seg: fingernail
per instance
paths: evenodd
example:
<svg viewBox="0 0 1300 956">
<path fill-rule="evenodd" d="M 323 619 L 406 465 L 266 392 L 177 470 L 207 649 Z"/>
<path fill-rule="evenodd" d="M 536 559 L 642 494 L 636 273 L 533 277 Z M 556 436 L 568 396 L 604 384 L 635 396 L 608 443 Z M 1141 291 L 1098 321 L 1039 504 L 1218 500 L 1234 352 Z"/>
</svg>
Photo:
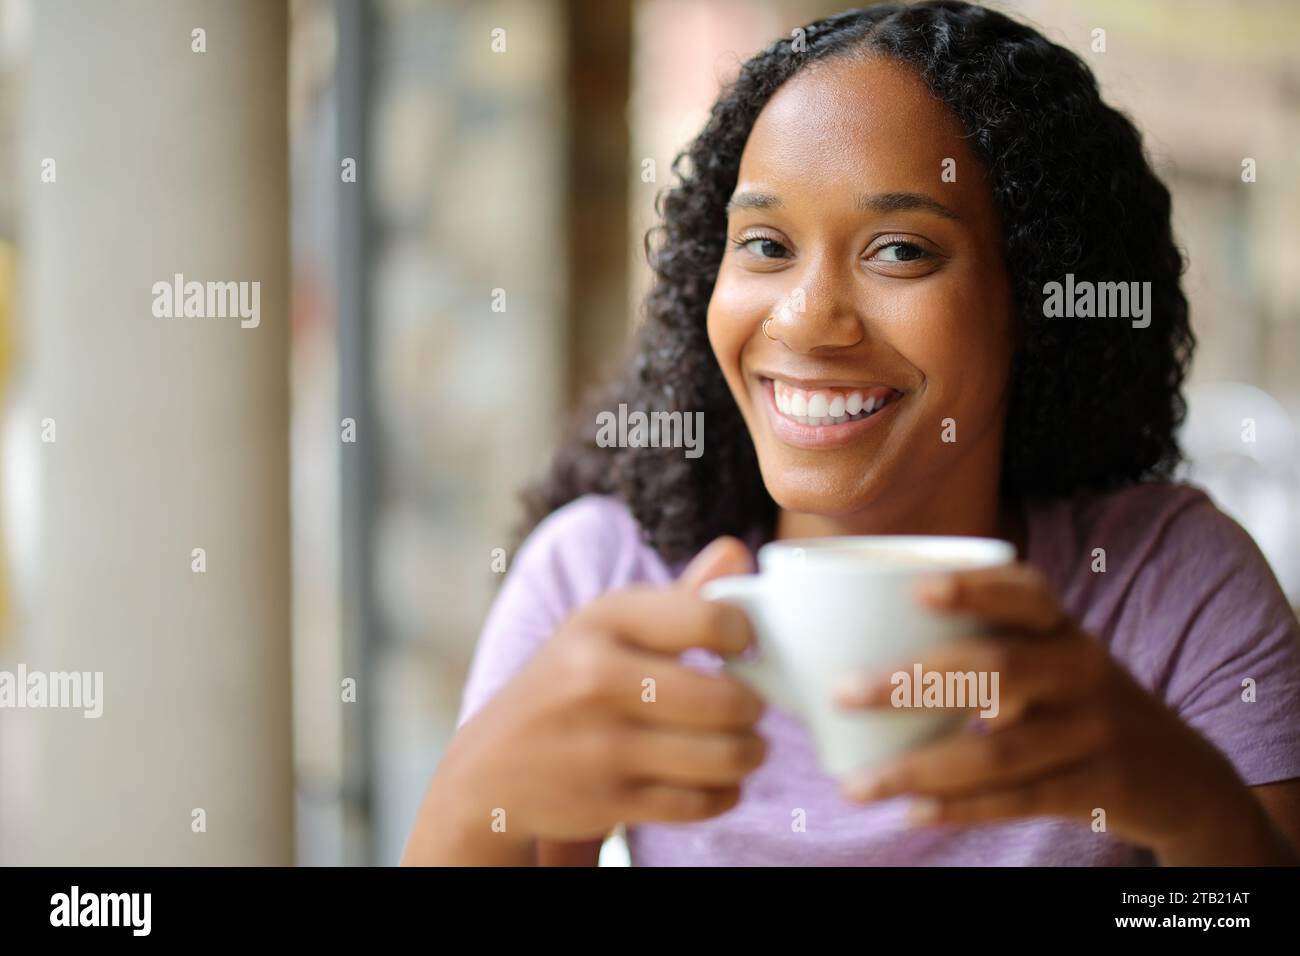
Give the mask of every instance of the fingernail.
<svg viewBox="0 0 1300 956">
<path fill-rule="evenodd" d="M 923 825 L 934 822 L 939 816 L 939 804 L 937 800 L 927 797 L 920 797 L 912 800 L 908 808 L 908 823 L 915 825 Z"/>
<path fill-rule="evenodd" d="M 955 578 L 951 575 L 940 575 L 924 578 L 918 582 L 916 590 L 917 596 L 925 602 L 937 605 L 945 605 L 951 602 L 955 596 L 957 588 Z"/>
<path fill-rule="evenodd" d="M 837 703 L 844 706 L 862 705 L 870 702 L 878 689 L 878 681 L 874 675 L 863 673 L 843 677 L 834 684 L 834 697 Z"/>
<path fill-rule="evenodd" d="M 856 772 L 847 777 L 842 784 L 842 793 L 849 799 L 859 801 L 868 801 L 878 799 L 887 793 L 887 783 L 885 775 L 880 770 L 867 770 Z"/>
</svg>

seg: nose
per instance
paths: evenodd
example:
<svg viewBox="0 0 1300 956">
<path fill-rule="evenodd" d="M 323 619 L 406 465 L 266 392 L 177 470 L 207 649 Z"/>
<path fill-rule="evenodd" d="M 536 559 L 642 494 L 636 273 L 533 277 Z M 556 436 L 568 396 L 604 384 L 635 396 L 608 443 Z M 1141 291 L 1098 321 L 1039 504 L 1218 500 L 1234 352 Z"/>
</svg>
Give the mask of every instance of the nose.
<svg viewBox="0 0 1300 956">
<path fill-rule="evenodd" d="M 855 299 L 850 277 L 835 274 L 835 270 L 814 267 L 805 274 L 803 283 L 793 289 L 776 305 L 761 327 L 764 334 L 792 351 L 802 353 L 848 348 L 860 343 L 866 335 L 865 320 Z"/>
</svg>

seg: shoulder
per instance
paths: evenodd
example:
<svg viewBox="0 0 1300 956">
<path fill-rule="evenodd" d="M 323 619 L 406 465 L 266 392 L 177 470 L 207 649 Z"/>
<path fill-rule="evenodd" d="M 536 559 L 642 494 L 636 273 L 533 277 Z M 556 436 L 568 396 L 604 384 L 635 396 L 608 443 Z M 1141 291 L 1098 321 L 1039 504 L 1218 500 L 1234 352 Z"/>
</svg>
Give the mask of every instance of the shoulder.
<svg viewBox="0 0 1300 956">
<path fill-rule="evenodd" d="M 671 580 L 671 573 L 657 554 L 644 540 L 641 527 L 626 505 L 616 497 L 592 494 L 583 496 L 557 509 L 540 522 L 521 546 L 512 573 L 543 579 L 560 590 L 574 603 L 579 603 L 609 589 L 639 583 L 659 583 Z"/>
<path fill-rule="evenodd" d="M 1233 518 L 1221 511 L 1203 490 L 1187 484 L 1152 481 L 1107 492 L 1032 503 L 1030 512 L 1032 544 L 1040 560 L 1065 579 L 1075 576 L 1071 572 L 1086 571 L 1101 583 L 1101 573 L 1134 580 L 1176 569 L 1195 574 L 1200 580 L 1217 579 L 1243 566 L 1268 569 L 1265 560 L 1251 537 Z"/>
<path fill-rule="evenodd" d="M 1271 568 L 1252 536 L 1233 518 L 1220 509 L 1205 491 L 1190 485 L 1170 483 L 1149 483 L 1114 492 L 1084 508 L 1081 524 L 1100 540 L 1108 540 L 1121 550 L 1120 560 L 1133 562 L 1133 577 L 1157 583 L 1186 598 L 1227 588 L 1239 592 L 1278 591 Z"/>
<path fill-rule="evenodd" d="M 531 544 L 554 548 L 578 542 L 588 546 L 596 543 L 617 546 L 630 539 L 635 541 L 639 534 L 639 526 L 625 504 L 617 498 L 607 495 L 587 494 L 573 500 L 552 512 L 539 522 L 527 539 Z"/>
<path fill-rule="evenodd" d="M 1264 633 L 1294 633 L 1295 617 L 1266 558 L 1248 533 L 1199 489 L 1182 483 L 1148 483 L 1106 493 L 1038 503 L 1031 512 L 1031 560 L 1045 570 L 1068 610 L 1108 644 L 1113 651 L 1135 662 L 1149 658 L 1167 662 L 1189 635 L 1227 627 L 1233 636 L 1219 635 L 1220 646 L 1248 643 Z"/>
<path fill-rule="evenodd" d="M 1183 485 L 1145 485 L 1112 494 L 1081 509 L 1081 529 L 1118 551 L 1104 574 L 1088 574 L 1090 631 L 1102 636 L 1112 651 L 1144 685 L 1159 695 L 1179 716 L 1227 755 L 1250 786 L 1300 776 L 1300 624 L 1265 556 L 1247 531 L 1200 490 Z"/>
<path fill-rule="evenodd" d="M 1187 484 L 1166 482 L 1148 482 L 1134 485 L 1108 492 L 1084 496 L 1074 499 L 1073 513 L 1076 524 L 1082 529 L 1132 538 L 1148 538 L 1155 532 L 1183 534 L 1190 530 L 1213 530 L 1221 534 L 1231 534 L 1236 523 L 1220 510 L 1203 490 Z"/>
<path fill-rule="evenodd" d="M 1201 490 L 1185 484 L 1149 483 L 1102 494 L 1039 504 L 1032 519 L 1031 552 L 1057 586 L 1066 607 L 1149 685 L 1166 689 L 1172 697 L 1186 694 L 1216 668 L 1251 664 L 1284 673 L 1299 663 L 1296 618 L 1266 558 L 1250 535 Z"/>
</svg>

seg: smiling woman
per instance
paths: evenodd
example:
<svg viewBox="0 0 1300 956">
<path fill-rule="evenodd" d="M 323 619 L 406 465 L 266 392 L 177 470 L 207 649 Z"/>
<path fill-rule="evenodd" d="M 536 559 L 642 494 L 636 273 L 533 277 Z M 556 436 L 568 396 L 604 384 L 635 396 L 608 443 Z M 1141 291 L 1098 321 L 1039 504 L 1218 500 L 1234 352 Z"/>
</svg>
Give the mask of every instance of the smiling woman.
<svg viewBox="0 0 1300 956">
<path fill-rule="evenodd" d="M 881 461 L 864 449 L 844 474 L 870 456 L 876 464 L 855 480 L 860 494 L 880 492 L 893 469 L 916 476 L 960 458 L 963 477 L 998 456 L 996 486 L 1004 500 L 1102 490 L 1170 475 L 1179 458 L 1174 432 L 1185 411 L 1180 388 L 1194 344 L 1179 278 L 1184 264 L 1171 235 L 1169 192 L 1151 171 L 1133 124 L 1101 100 L 1091 72 L 1075 55 L 1000 14 L 963 4 L 922 4 L 910 9 L 887 5 L 843 13 L 806 26 L 804 51 L 783 39 L 748 61 L 715 104 L 704 130 L 674 163 L 680 182 L 660 198 L 664 222 L 646 239 L 656 280 L 628 373 L 593 405 L 704 411 L 714 438 L 710 455 L 691 468 L 657 455 L 592 456 L 591 429 L 580 427 L 530 501 L 530 524 L 585 492 L 612 493 L 624 499 L 659 554 L 674 560 L 690 556 L 719 534 L 744 534 L 757 524 L 774 534 L 781 500 L 771 483 L 824 482 L 823 464 L 782 477 L 763 465 L 764 432 L 753 433 L 756 381 L 743 392 L 725 351 L 753 323 L 795 350 L 813 344 L 799 374 L 814 381 L 853 361 L 859 383 L 862 353 L 906 395 L 906 427 L 879 434 Z M 1114 323 L 1044 320 L 1044 286 L 1069 274 L 1092 281 L 1150 282 L 1148 327 L 1125 332 Z M 956 426 L 958 441 L 921 456 L 918 439 L 936 439 L 945 418 Z M 789 352 L 754 348 L 746 356 L 752 369 Z M 932 356 L 911 355 L 900 336 L 923 344 Z M 807 303 L 803 314 L 785 306 L 796 293 Z M 959 374 L 941 375 L 933 359 Z M 849 347 L 844 336 L 872 339 Z"/>
<path fill-rule="evenodd" d="M 1101 101 L 1093 76 L 1076 56 L 1002 14 L 948 1 L 850 11 L 812 24 L 754 56 L 716 103 L 705 129 L 674 165 L 680 181 L 663 197 L 660 241 L 647 244 L 656 276 L 631 362 L 594 407 L 704 413 L 712 439 L 698 461 L 655 447 L 600 447 L 586 413 L 549 479 L 532 493 L 532 528 L 484 628 L 462 706 L 459 731 L 435 777 L 407 851 L 407 862 L 594 862 L 595 839 L 625 822 L 634 863 L 1003 864 L 1270 863 L 1294 860 L 1300 807 L 1300 628 L 1254 542 L 1198 490 L 1166 482 L 1180 456 L 1173 431 L 1184 413 L 1181 386 L 1193 346 L 1166 189 L 1151 171 L 1132 123 Z M 719 669 L 753 637 L 743 613 L 696 596 L 704 580 L 748 567 L 753 546 L 770 539 L 885 534 L 983 536 L 1013 541 L 1019 562 L 941 579 L 920 599 L 934 611 L 978 619 L 990 637 L 899 668 L 1000 675 L 1001 713 L 992 731 L 937 741 L 842 781 L 821 775 L 804 726 Z M 1069 273 L 1091 282 L 1150 282 L 1145 326 L 1045 316 L 1044 284 Z M 879 707 L 883 688 L 868 675 L 850 675 L 839 706 Z M 486 832 L 489 807 L 512 807 L 511 838 Z M 652 674 L 654 707 L 639 694 Z"/>
</svg>

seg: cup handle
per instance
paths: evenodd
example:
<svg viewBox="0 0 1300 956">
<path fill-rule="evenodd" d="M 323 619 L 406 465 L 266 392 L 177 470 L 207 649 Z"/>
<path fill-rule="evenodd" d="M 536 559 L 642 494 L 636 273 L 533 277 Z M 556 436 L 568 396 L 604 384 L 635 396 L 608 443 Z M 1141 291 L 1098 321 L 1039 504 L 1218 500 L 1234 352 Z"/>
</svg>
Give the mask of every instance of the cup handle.
<svg viewBox="0 0 1300 956">
<path fill-rule="evenodd" d="M 758 638 L 759 654 L 755 658 L 732 657 L 725 661 L 726 670 L 748 684 L 770 703 L 785 711 L 796 713 L 801 712 L 801 706 L 788 685 L 787 678 L 780 668 L 776 656 L 765 649 L 766 620 L 763 607 L 762 580 L 759 575 L 742 575 L 715 579 L 705 584 L 699 593 L 707 600 L 724 602 L 737 606 L 748 616 Z"/>
</svg>

